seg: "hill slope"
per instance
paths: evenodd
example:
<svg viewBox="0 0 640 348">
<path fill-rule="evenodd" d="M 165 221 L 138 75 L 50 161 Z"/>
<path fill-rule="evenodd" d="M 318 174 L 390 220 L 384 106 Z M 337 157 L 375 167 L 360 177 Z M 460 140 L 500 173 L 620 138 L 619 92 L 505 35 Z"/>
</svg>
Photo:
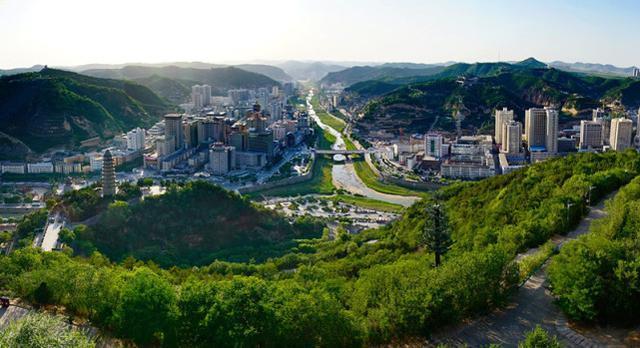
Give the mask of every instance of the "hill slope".
<svg viewBox="0 0 640 348">
<path fill-rule="evenodd" d="M 183 188 L 172 187 L 166 194 L 157 197 L 147 198 L 139 204 L 130 206 L 123 202 L 112 205 L 102 217 L 98 225 L 94 227 L 89 241 L 95 244 L 99 250 L 113 258 L 118 259 L 131 255 L 143 259 L 151 259 L 163 265 L 178 264 L 203 264 L 212 261 L 214 253 L 224 248 L 260 246 L 286 241 L 296 238 L 317 236 L 321 234 L 322 226 L 301 223 L 291 224 L 283 217 L 272 211 L 259 208 L 243 198 L 212 184 L 202 181 L 187 183 Z M 250 257 L 244 253 L 245 259 Z"/>
<path fill-rule="evenodd" d="M 208 69 L 184 68 L 175 66 L 157 67 L 143 66 L 127 66 L 121 69 L 106 69 L 86 70 L 82 74 L 103 78 L 111 78 L 133 80 L 145 79 L 156 76 L 175 80 L 189 88 L 195 84 L 206 84 L 211 85 L 213 95 L 226 95 L 227 89 L 242 88 L 250 88 L 269 87 L 279 85 L 278 82 L 264 75 L 248 71 L 234 67 L 214 68 Z M 167 97 L 171 95 L 167 90 L 161 88 L 153 91 Z M 158 87 L 154 83 L 147 86 L 151 88 Z"/>
<path fill-rule="evenodd" d="M 339 71 L 329 73 L 319 82 L 323 84 L 330 84 L 341 83 L 344 85 L 349 86 L 359 82 L 370 80 L 383 80 L 387 81 L 402 78 L 421 76 L 431 76 L 442 72 L 445 68 L 441 66 L 421 67 L 406 67 L 402 65 L 398 66 L 392 65 L 384 65 L 380 66 L 356 66 Z"/>
<path fill-rule="evenodd" d="M 503 107 L 514 109 L 519 117 L 523 117 L 525 109 L 536 106 L 546 106 L 553 105 L 562 109 L 566 114 L 575 115 L 588 112 L 592 108 L 600 106 L 603 101 L 608 103 L 618 100 L 628 107 L 637 107 L 640 103 L 640 81 L 629 79 L 612 79 L 590 76 L 584 76 L 550 68 L 528 68 L 529 64 L 538 65 L 529 60 L 528 64 L 514 65 L 503 63 L 457 64 L 448 67 L 440 73 L 432 76 L 433 80 L 419 83 L 409 84 L 394 89 L 388 85 L 376 83 L 363 83 L 347 90 L 347 100 L 359 100 L 373 98 L 364 108 L 366 116 L 361 125 L 365 129 L 373 126 L 393 131 L 403 128 L 410 131 L 422 132 L 431 128 L 449 131 L 454 130 L 456 120 L 453 116 L 459 109 L 463 115 L 462 128 L 472 132 L 482 127 L 490 126 L 493 121 L 491 115 L 493 109 Z M 375 98 L 386 90 L 392 91 L 381 97 Z M 465 76 L 466 80 L 457 79 L 456 76 Z"/>
<path fill-rule="evenodd" d="M 255 73 L 264 75 L 274 80 L 281 82 L 291 81 L 294 79 L 289 75 L 281 68 L 269 65 L 257 64 L 243 64 L 234 66 L 238 68 L 247 71 Z"/>
<path fill-rule="evenodd" d="M 0 128 L 6 135 L 23 143 L 33 151 L 40 152 L 59 145 L 76 146 L 84 139 L 95 137 L 107 138 L 136 126 L 148 126 L 157 120 L 161 114 L 169 108 L 169 104 L 145 87 L 131 82 L 95 78 L 53 69 L 44 69 L 39 72 L 0 77 Z M 0 158 L 6 158 L 7 154 L 0 154 Z"/>
</svg>

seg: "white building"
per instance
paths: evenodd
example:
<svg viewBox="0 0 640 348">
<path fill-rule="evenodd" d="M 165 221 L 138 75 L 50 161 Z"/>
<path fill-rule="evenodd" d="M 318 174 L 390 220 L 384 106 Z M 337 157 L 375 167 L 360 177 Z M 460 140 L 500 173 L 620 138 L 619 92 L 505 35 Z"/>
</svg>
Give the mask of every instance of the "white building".
<svg viewBox="0 0 640 348">
<path fill-rule="evenodd" d="M 520 122 L 511 120 L 512 121 L 504 122 L 503 124 L 501 146 L 501 152 L 511 154 L 518 154 L 521 152 L 522 142 L 522 125 Z"/>
<path fill-rule="evenodd" d="M 495 130 L 494 139 L 497 144 L 501 143 L 503 139 L 503 124 L 509 121 L 514 120 L 514 114 L 513 110 L 508 110 L 506 107 L 501 110 L 495 110 Z"/>
<path fill-rule="evenodd" d="M 144 149 L 145 145 L 145 130 L 138 127 L 126 133 L 127 143 L 127 150 L 138 151 Z"/>
<path fill-rule="evenodd" d="M 27 165 L 27 169 L 28 173 L 33 174 L 48 173 L 52 173 L 54 172 L 54 168 L 53 163 L 49 162 L 40 162 L 36 163 L 28 163 Z"/>
<path fill-rule="evenodd" d="M 197 110 L 199 110 L 206 106 L 210 105 L 211 101 L 211 87 L 208 85 L 192 85 L 192 91 L 191 95 L 193 107 Z"/>
<path fill-rule="evenodd" d="M 558 134 L 559 114 L 557 110 L 550 108 L 545 108 L 546 114 L 546 148 L 547 152 L 553 155 L 558 152 Z"/>
<path fill-rule="evenodd" d="M 600 122 L 594 121 L 590 121 L 582 120 L 580 124 L 580 138 L 579 149 L 584 150 L 602 148 L 603 144 L 602 134 L 603 134 L 602 130 L 603 126 Z"/>
<path fill-rule="evenodd" d="M 25 164 L 23 163 L 11 163 L 7 162 L 9 163 L 3 163 L 1 167 L 2 169 L 2 173 L 4 173 L 25 174 Z"/>
<path fill-rule="evenodd" d="M 236 154 L 235 147 L 231 146 L 226 146 L 222 143 L 216 143 L 209 149 L 209 168 L 211 172 L 215 175 L 225 175 L 236 167 Z"/>
<path fill-rule="evenodd" d="M 622 151 L 631 146 L 633 128 L 633 124 L 632 120 L 623 118 L 615 118 L 611 120 L 611 128 L 610 141 L 611 149 L 618 151 Z"/>
</svg>

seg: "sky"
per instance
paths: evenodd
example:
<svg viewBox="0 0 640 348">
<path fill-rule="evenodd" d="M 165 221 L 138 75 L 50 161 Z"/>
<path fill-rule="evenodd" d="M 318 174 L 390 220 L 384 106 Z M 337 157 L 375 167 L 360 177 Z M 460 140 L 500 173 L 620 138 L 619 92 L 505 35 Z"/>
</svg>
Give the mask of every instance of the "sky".
<svg viewBox="0 0 640 348">
<path fill-rule="evenodd" d="M 401 0 L 179 0 L 0 0 L 0 69 L 46 64 L 53 66 L 69 66 L 93 63 L 110 63 L 192 61 L 219 63 L 274 60 L 300 60 L 433 63 L 451 61 L 517 61 L 531 56 L 546 62 L 554 61 L 603 63 L 625 66 L 640 65 L 640 0 Z"/>
</svg>

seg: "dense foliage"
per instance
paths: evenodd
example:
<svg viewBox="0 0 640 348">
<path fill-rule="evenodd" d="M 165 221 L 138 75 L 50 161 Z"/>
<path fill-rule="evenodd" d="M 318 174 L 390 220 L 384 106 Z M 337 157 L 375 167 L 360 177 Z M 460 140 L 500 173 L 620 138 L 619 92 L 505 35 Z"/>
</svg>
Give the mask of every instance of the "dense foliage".
<svg viewBox="0 0 640 348">
<path fill-rule="evenodd" d="M 31 313 L 20 319 L 9 323 L 8 326 L 0 330 L 0 347 L 33 348 L 66 348 L 70 347 L 79 348 L 90 348 L 95 347 L 95 343 L 81 332 L 70 328 L 68 324 L 62 317 L 49 315 L 41 313 Z"/>
<path fill-rule="evenodd" d="M 573 319 L 590 321 L 597 320 L 626 323 L 637 322 L 640 306 L 640 178 L 636 178 L 619 192 L 607 205 L 608 216 L 593 224 L 590 233 L 564 246 L 558 256 L 554 258 L 549 268 L 549 276 L 554 292 L 559 298 L 558 302 L 562 309 Z"/>
<path fill-rule="evenodd" d="M 82 240 L 93 243 L 98 249 L 114 259 L 121 259 L 130 255 L 144 260 L 151 259 L 163 265 L 210 263 L 215 257 L 214 252 L 227 248 L 255 246 L 287 241 L 297 238 L 307 238 L 319 236 L 322 230 L 322 225 L 308 219 L 299 219 L 293 224 L 275 212 L 255 206 L 246 199 L 212 184 L 202 181 L 186 183 L 183 187 L 170 186 L 165 194 L 155 197 L 148 197 L 139 203 L 130 204 L 124 201 L 113 201 L 100 217 L 98 223 L 78 237 Z"/>
<path fill-rule="evenodd" d="M 583 113 L 601 105 L 601 101 L 620 101 L 626 106 L 634 108 L 640 106 L 640 82 L 629 79 L 586 76 L 550 68 L 541 68 L 536 65 L 524 65 L 501 63 L 479 63 L 475 64 L 455 64 L 421 82 L 410 83 L 395 81 L 397 88 L 376 81 L 368 81 L 347 90 L 346 100 L 353 100 L 358 104 L 362 103 L 363 99 L 374 98 L 364 107 L 365 117 L 359 124 L 365 129 L 374 121 L 377 127 L 403 128 L 408 132 L 422 132 L 432 129 L 451 131 L 455 130 L 455 111 L 460 110 L 465 117 L 462 123 L 463 129 L 474 130 L 492 122 L 491 110 L 504 107 L 515 110 L 517 117 L 523 118 L 525 109 L 553 104 L 558 106 L 568 114 Z M 466 80 L 460 80 L 458 76 L 467 76 Z"/>
<path fill-rule="evenodd" d="M 314 239 L 300 241 L 296 251 L 261 263 L 234 263 L 217 261 L 203 267 L 160 269 L 155 263 L 126 258 L 116 265 L 96 252 L 88 257 L 71 258 L 63 253 L 44 253 L 29 249 L 22 249 L 0 259 L 0 288 L 29 302 L 62 304 L 71 314 L 90 318 L 93 324 L 141 344 L 160 344 L 165 346 L 194 347 L 217 345 L 240 346 L 351 346 L 370 345 L 413 336 L 427 336 L 436 328 L 487 312 L 506 303 L 519 280 L 518 266 L 514 259 L 516 251 L 542 243 L 553 234 L 566 232 L 577 222 L 585 205 L 585 194 L 592 185 L 591 198 L 594 202 L 638 173 L 640 155 L 632 151 L 622 153 L 584 154 L 550 160 L 508 175 L 448 187 L 408 209 L 400 220 L 390 226 L 353 235 L 344 233 L 334 240 Z M 208 195 L 199 195 L 186 188 L 189 201 L 173 188 L 165 200 L 155 198 L 147 205 L 128 206 L 120 204 L 107 214 L 119 230 L 108 230 L 123 239 L 124 221 L 129 221 L 127 241 L 138 247 L 157 242 L 149 231 L 179 229 L 180 233 L 166 234 L 164 238 L 191 233 L 187 224 L 177 226 L 172 219 L 182 219 L 181 215 L 166 209 L 154 210 L 166 203 L 189 218 L 199 224 L 200 213 L 182 211 L 182 205 L 199 204 L 191 210 L 220 211 L 210 205 L 207 196 L 223 195 L 208 187 Z M 446 208 L 451 230 L 452 248 L 443 256 L 441 267 L 433 268 L 434 255 L 421 246 L 426 205 L 437 199 Z M 232 211 L 241 198 L 236 197 L 226 207 Z M 148 217 L 133 216 L 132 211 L 143 215 L 143 206 L 150 212 Z M 574 203 L 568 215 L 564 203 Z"/>
<path fill-rule="evenodd" d="M 83 140 L 94 137 L 106 138 L 137 126 L 148 126 L 154 123 L 162 113 L 168 109 L 167 103 L 144 86 L 129 82 L 94 78 L 73 73 L 46 68 L 39 72 L 7 76 L 0 78 L 0 128 L 5 135 L 19 140 L 35 151 L 43 151 L 53 146 L 60 145 L 76 146 Z"/>
</svg>

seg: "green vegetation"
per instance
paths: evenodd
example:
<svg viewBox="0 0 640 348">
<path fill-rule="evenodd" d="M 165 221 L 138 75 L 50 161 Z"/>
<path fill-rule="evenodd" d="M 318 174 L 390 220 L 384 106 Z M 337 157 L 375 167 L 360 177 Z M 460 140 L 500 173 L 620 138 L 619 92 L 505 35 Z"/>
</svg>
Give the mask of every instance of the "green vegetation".
<svg viewBox="0 0 640 348">
<path fill-rule="evenodd" d="M 91 348 L 96 346 L 93 340 L 85 336 L 82 332 L 69 328 L 68 324 L 63 317 L 50 315 L 41 313 L 31 313 L 24 317 L 10 323 L 0 331 L 0 347 L 59 348 L 73 347 L 76 348 Z"/>
<path fill-rule="evenodd" d="M 525 340 L 518 345 L 518 348 L 562 348 L 563 346 L 555 336 L 550 336 L 548 332 L 540 327 L 541 326 L 536 326 L 536 328 L 528 333 L 527 334 Z"/>
<path fill-rule="evenodd" d="M 335 202 L 342 202 L 364 208 L 369 209 L 380 211 L 393 212 L 398 213 L 402 211 L 403 207 L 399 205 L 391 203 L 368 198 L 367 197 L 352 195 L 343 194 L 339 194 L 334 196 L 329 197 L 329 199 Z"/>
<path fill-rule="evenodd" d="M 566 244 L 552 261 L 548 271 L 553 291 L 558 298 L 558 303 L 567 315 L 574 320 L 596 321 L 627 325 L 637 323 L 640 304 L 640 243 L 640 178 L 636 178 L 619 192 L 607 205 L 608 216 L 593 223 L 590 233 Z"/>
<path fill-rule="evenodd" d="M 208 67 L 204 69 L 172 66 L 157 67 L 143 66 L 126 66 L 120 69 L 99 69 L 83 71 L 83 74 L 100 78 L 136 80 L 146 84 L 157 93 L 166 97 L 170 100 L 183 96 L 181 93 L 184 91 L 179 85 L 189 88 L 196 84 L 207 84 L 212 86 L 212 95 L 223 95 L 227 89 L 243 88 L 254 89 L 262 87 L 280 86 L 278 82 L 264 75 L 233 67 Z M 174 80 L 172 82 L 166 81 L 166 79 Z"/>
<path fill-rule="evenodd" d="M 332 161 L 324 156 L 316 156 L 313 165 L 312 163 L 313 177 L 311 180 L 296 184 L 261 191 L 248 195 L 251 197 L 261 196 L 274 197 L 285 197 L 312 194 L 332 194 L 335 189 L 332 182 Z"/>
<path fill-rule="evenodd" d="M 378 177 L 364 159 L 363 159 L 352 162 L 356 173 L 366 186 L 378 192 L 396 195 L 407 196 L 425 196 L 424 192 L 415 191 L 402 187 L 380 181 Z"/>
<path fill-rule="evenodd" d="M 164 266 L 175 265 L 205 264 L 213 261 L 212 253 L 223 249 L 244 246 L 268 245 L 296 238 L 309 238 L 321 235 L 321 227 L 307 219 L 298 219 L 293 225 L 276 213 L 253 205 L 249 201 L 219 187 L 203 181 L 187 182 L 183 187 L 171 186 L 164 195 L 149 197 L 137 204 L 131 205 L 123 201 L 116 201 L 110 204 L 99 220 L 98 224 L 77 236 L 82 245 L 84 253 L 89 253 L 96 248 L 113 259 L 120 260 L 128 256 L 133 256 L 139 259 L 152 260 Z"/>
<path fill-rule="evenodd" d="M 423 132 L 429 129 L 439 116 L 434 128 L 452 132 L 455 128 L 454 112 L 460 105 L 464 105 L 463 111 L 465 118 L 462 124 L 463 128 L 474 131 L 492 123 L 490 111 L 497 108 L 507 107 L 514 110 L 521 118 L 525 109 L 536 106 L 541 106 L 540 101 L 557 105 L 564 111 L 570 115 L 587 112 L 605 102 L 621 101 L 625 106 L 634 107 L 640 106 L 640 82 L 632 79 L 606 78 L 577 74 L 554 69 L 540 68 L 536 64 L 479 63 L 475 64 L 457 64 L 447 67 L 441 72 L 431 76 L 422 81 L 394 81 L 398 87 L 378 98 L 374 95 L 367 95 L 368 87 L 359 85 L 352 91 L 347 89 L 345 99 L 360 102 L 371 99 L 364 109 L 365 118 L 359 122 L 364 127 L 379 120 L 387 124 L 393 123 L 395 131 L 403 127 L 405 132 Z M 374 93 L 386 92 L 389 88 L 378 86 L 372 87 Z M 462 75 L 469 77 L 466 83 L 459 83 L 456 79 Z"/>
<path fill-rule="evenodd" d="M 523 282 L 525 281 L 532 275 L 555 253 L 557 249 L 555 244 L 551 241 L 548 241 L 538 249 L 535 253 L 525 256 L 521 259 L 518 262 L 519 271 L 520 275 L 520 281 Z"/>
<path fill-rule="evenodd" d="M 506 304 L 521 279 L 515 258 L 517 251 L 545 243 L 552 235 L 569 231 L 579 220 L 586 206 L 585 197 L 592 185 L 591 197 L 594 202 L 629 181 L 640 172 L 640 153 L 628 152 L 584 153 L 539 163 L 512 173 L 475 182 L 455 184 L 435 192 L 432 200 L 424 200 L 406 209 L 400 219 L 388 226 L 354 235 L 342 233 L 335 240 L 319 239 L 301 240 L 288 254 L 261 262 L 235 263 L 216 261 L 207 266 L 162 269 L 152 262 L 144 263 L 128 257 L 116 265 L 99 254 L 73 258 L 63 253 L 44 253 L 28 248 L 0 257 L 0 290 L 33 303 L 62 305 L 70 314 L 89 318 L 94 325 L 142 345 L 160 345 L 169 347 L 240 346 L 372 346 L 405 337 L 428 336 L 436 328 L 487 312 Z M 625 303 L 623 295 L 636 296 L 635 262 L 610 262 L 620 270 L 596 267 L 608 258 L 638 255 L 619 251 L 634 250 L 637 230 L 635 214 L 640 208 L 634 203 L 625 205 L 624 224 L 619 237 L 602 238 L 601 245 L 614 247 L 587 254 L 581 241 L 564 248 L 579 250 L 595 267 L 580 268 L 581 262 L 563 262 L 563 267 L 577 272 L 566 277 L 567 283 L 592 284 L 603 290 L 601 281 L 621 279 L 612 283 L 610 301 L 617 301 L 616 310 L 637 313 L 639 301 Z M 188 235 L 191 228 L 184 223 L 177 228 L 173 221 L 183 218 L 165 210 L 166 218 L 147 207 L 147 212 L 132 206 L 138 215 L 127 216 L 129 232 L 116 231 L 116 235 L 137 248 L 157 242 L 138 226 L 139 221 L 150 231 L 167 230 L 178 236 Z M 423 247 L 427 207 L 437 200 L 445 209 L 453 243 L 437 268 L 433 267 L 434 255 Z M 198 224 L 211 210 L 206 196 L 194 199 L 203 212 L 182 212 L 182 205 L 194 204 L 187 200 L 156 201 L 149 204 L 168 203 L 191 224 Z M 224 204 L 229 217 L 234 215 L 233 204 Z M 598 279 L 591 279 L 589 269 L 600 271 Z M 634 185 L 632 192 L 640 192 L 640 185 Z M 568 212 L 565 207 L 569 201 L 574 204 Z M 114 218 L 114 226 L 123 226 Z M 217 221 L 216 226 L 230 223 Z"/>
<path fill-rule="evenodd" d="M 318 96 L 314 96 L 311 101 L 311 103 L 319 119 L 326 125 L 333 128 L 338 132 L 343 133 L 345 129 L 346 125 L 345 121 L 330 114 L 326 110 L 320 106 Z"/>
<path fill-rule="evenodd" d="M 115 170 L 118 172 L 130 172 L 134 169 L 137 168 L 141 168 L 144 164 L 144 160 L 142 156 L 139 157 L 131 161 L 124 163 L 120 165 L 116 166 Z"/>
<path fill-rule="evenodd" d="M 132 82 L 94 78 L 69 72 L 50 69 L 44 69 L 39 72 L 0 77 L 0 127 L 3 133 L 20 141 L 37 153 L 58 145 L 78 146 L 82 140 L 94 137 L 108 138 L 114 134 L 139 126 L 149 126 L 155 122 L 161 114 L 170 109 L 168 103 L 145 87 Z"/>
</svg>

